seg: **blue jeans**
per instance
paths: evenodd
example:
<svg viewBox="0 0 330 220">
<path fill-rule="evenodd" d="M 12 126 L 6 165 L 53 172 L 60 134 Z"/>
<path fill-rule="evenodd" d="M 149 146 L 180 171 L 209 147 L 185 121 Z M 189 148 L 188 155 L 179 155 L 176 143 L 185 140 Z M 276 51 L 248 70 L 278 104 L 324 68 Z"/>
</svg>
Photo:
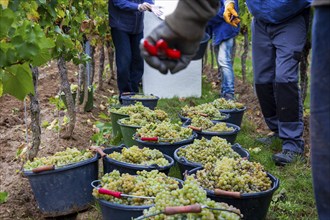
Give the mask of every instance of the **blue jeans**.
<svg viewBox="0 0 330 220">
<path fill-rule="evenodd" d="M 330 56 L 330 24 L 328 20 L 330 16 L 330 6 L 320 7 L 315 7 L 312 34 L 312 53 L 311 76 L 311 116 L 310 120 L 311 126 L 311 154 L 312 170 L 314 191 L 319 218 L 321 220 L 328 220 L 330 216 L 330 189 L 329 185 L 330 163 L 330 85 L 330 70 L 329 66 Z"/>
<path fill-rule="evenodd" d="M 234 38 L 231 38 L 221 42 L 221 44 L 217 45 L 214 47 L 218 65 L 221 72 L 221 82 L 222 80 L 220 96 L 221 94 L 224 98 L 225 94 L 229 94 L 234 95 L 234 74 L 232 62 L 232 49 L 234 45 Z"/>
<path fill-rule="evenodd" d="M 143 37 L 143 33 L 137 34 L 130 34 L 115 28 L 111 28 L 111 33 L 113 41 L 115 48 L 116 59 L 117 73 L 117 80 L 118 88 L 121 95 L 124 92 L 139 92 L 139 83 L 141 82 L 144 69 L 143 59 L 140 54 L 140 48 L 139 50 L 140 41 Z"/>
</svg>

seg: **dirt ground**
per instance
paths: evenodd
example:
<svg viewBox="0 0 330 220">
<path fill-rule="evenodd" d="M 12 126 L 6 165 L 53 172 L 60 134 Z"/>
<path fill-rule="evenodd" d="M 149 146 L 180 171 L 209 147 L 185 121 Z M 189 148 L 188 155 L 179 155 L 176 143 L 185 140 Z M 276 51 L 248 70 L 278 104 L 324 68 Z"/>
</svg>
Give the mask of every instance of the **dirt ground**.
<svg viewBox="0 0 330 220">
<path fill-rule="evenodd" d="M 27 115 L 25 118 L 24 103 L 6 95 L 0 98 L 0 191 L 8 192 L 9 195 L 6 203 L 0 205 L 0 219 L 6 220 L 21 219 L 44 219 L 38 208 L 28 181 L 20 172 L 22 163 L 16 155 L 18 148 L 26 146 L 25 121 L 26 117 L 28 127 L 30 123 L 29 116 L 29 105 L 27 101 Z M 50 155 L 67 147 L 76 147 L 81 149 L 90 147 L 90 138 L 93 132 L 92 125 L 100 111 L 99 105 L 105 102 L 107 96 L 116 90 L 115 82 L 113 79 L 110 84 L 104 84 L 104 91 L 96 91 L 94 94 L 94 107 L 92 111 L 87 113 L 79 113 L 77 116 L 77 122 L 74 133 L 74 139 L 66 140 L 59 138 L 57 132 L 42 128 L 42 141 L 40 150 L 38 156 L 43 156 Z M 50 122 L 57 118 L 57 112 L 54 105 L 49 103 L 49 98 L 54 97 L 57 93 L 60 85 L 56 62 L 52 62 L 47 66 L 40 69 L 39 93 L 39 97 L 41 109 L 41 122 L 46 120 Z M 257 100 L 253 92 L 252 86 L 243 84 L 236 79 L 236 89 L 239 96 L 239 101 L 247 104 L 247 110 L 244 116 L 255 122 L 257 126 L 257 132 L 266 134 L 268 132 L 263 121 Z M 68 218 L 66 219 L 101 219 L 98 213 L 92 207 L 91 209 Z M 215 71 L 210 71 L 207 67 L 204 72 L 209 80 L 212 81 L 215 88 L 217 87 L 217 80 Z M 75 66 L 68 64 L 69 77 L 71 82 L 76 81 L 74 74 L 77 71 Z M 308 147 L 308 130 L 306 129 L 305 134 L 305 138 Z M 29 143 L 31 140 L 31 132 L 28 133 Z M 306 119 L 306 128 L 308 127 L 308 119 Z M 87 121 L 88 119 L 92 122 Z"/>
</svg>

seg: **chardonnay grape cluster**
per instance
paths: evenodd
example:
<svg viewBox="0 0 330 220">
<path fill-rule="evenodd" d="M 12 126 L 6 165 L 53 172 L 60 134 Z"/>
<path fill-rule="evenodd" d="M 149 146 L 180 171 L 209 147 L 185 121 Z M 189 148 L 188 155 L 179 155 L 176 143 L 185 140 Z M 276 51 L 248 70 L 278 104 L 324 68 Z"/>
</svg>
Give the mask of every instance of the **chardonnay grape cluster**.
<svg viewBox="0 0 330 220">
<path fill-rule="evenodd" d="M 216 132 L 218 133 L 223 132 L 229 132 L 234 131 L 234 128 L 232 127 L 228 127 L 226 123 L 222 122 L 218 122 L 216 123 L 212 122 L 209 118 L 201 116 L 193 116 L 191 120 L 191 124 L 192 126 L 201 128 L 203 131 Z"/>
<path fill-rule="evenodd" d="M 218 109 L 212 105 L 214 104 L 208 103 L 204 103 L 206 104 L 203 104 L 195 106 L 187 106 L 187 105 L 183 107 L 181 112 L 182 116 L 186 117 L 191 118 L 196 115 L 204 114 L 208 116 L 205 116 L 212 120 L 221 120 L 225 118 L 226 116 L 220 113 L 219 109 Z"/>
<path fill-rule="evenodd" d="M 121 152 L 114 152 L 106 156 L 115 160 L 127 163 L 142 165 L 149 165 L 156 164 L 159 166 L 165 166 L 169 165 L 169 161 L 164 157 L 163 153 L 156 149 L 152 149 L 144 147 L 145 148 L 140 149 L 138 146 L 134 145 L 133 146 L 129 148 L 123 147 L 125 148 L 122 148 Z"/>
<path fill-rule="evenodd" d="M 153 99 L 158 98 L 156 96 L 152 95 L 145 95 L 138 94 L 130 96 L 131 99 Z"/>
<path fill-rule="evenodd" d="M 179 188 L 179 182 L 173 178 L 167 176 L 163 173 L 159 172 L 158 170 L 154 170 L 149 172 L 145 171 L 138 171 L 136 175 L 132 175 L 125 173 L 121 175 L 119 171 L 115 170 L 110 173 L 105 174 L 101 179 L 101 186 L 106 189 L 116 191 L 122 192 L 123 194 L 139 196 L 155 197 L 157 195 L 166 192 L 175 190 Z M 95 187 L 93 191 L 93 196 L 99 199 L 102 199 L 114 203 L 136 206 L 149 205 L 154 204 L 154 199 L 130 198 L 126 197 L 118 198 L 108 195 L 100 194 Z"/>
<path fill-rule="evenodd" d="M 223 98 L 217 98 L 219 99 L 215 99 L 212 103 L 213 106 L 218 109 L 225 110 L 239 109 L 243 109 L 244 107 L 244 105 L 242 103 L 233 101 L 234 100 L 227 100 Z"/>
<path fill-rule="evenodd" d="M 183 127 L 178 123 L 172 123 L 167 121 L 163 121 L 163 122 L 156 124 L 158 123 L 150 123 L 138 129 L 137 130 L 137 134 L 142 137 L 156 137 L 160 138 L 160 142 L 167 142 L 172 143 L 177 142 L 188 139 L 192 136 L 192 130 L 188 128 Z"/>
<path fill-rule="evenodd" d="M 133 105 L 123 106 L 117 109 L 118 108 L 111 108 L 110 110 L 110 114 L 111 112 L 124 115 L 130 115 L 136 113 L 141 113 L 153 111 L 147 107 L 143 106 L 142 102 L 137 102 Z"/>
<path fill-rule="evenodd" d="M 169 216 L 162 214 L 156 215 L 145 219 L 154 220 L 197 220 L 195 219 L 204 220 L 236 220 L 240 219 L 240 210 L 236 208 L 225 203 L 219 203 L 207 198 L 206 191 L 202 189 L 196 180 L 192 176 L 188 176 L 184 183 L 183 188 L 170 191 L 166 191 L 157 195 L 155 201 L 155 206 L 151 207 L 147 210 L 144 210 L 144 216 L 145 216 L 162 212 L 166 207 L 173 206 L 183 206 L 197 204 L 204 205 L 211 208 L 218 208 L 228 210 L 233 212 L 214 210 L 205 208 L 199 213 L 177 214 Z"/>
<path fill-rule="evenodd" d="M 164 121 L 169 121 L 168 115 L 165 111 L 156 109 L 158 110 L 156 110 L 144 111 L 140 113 L 136 113 L 132 114 L 127 118 L 122 119 L 121 122 L 126 125 L 135 126 L 143 126 L 149 123 L 153 122 L 158 123 Z"/>
<path fill-rule="evenodd" d="M 200 163 L 200 164 L 204 165 L 208 163 L 215 164 L 216 161 L 224 157 L 235 158 L 235 159 L 240 158 L 240 155 L 232 149 L 230 144 L 226 140 L 216 136 L 215 136 L 208 140 L 203 137 L 201 140 L 195 139 L 193 143 L 184 148 L 180 148 L 177 153 L 179 157 L 183 157 L 190 162 Z"/>
<path fill-rule="evenodd" d="M 264 168 L 259 162 L 251 162 L 242 158 L 236 159 L 225 157 L 219 160 L 214 164 L 209 163 L 204 166 L 204 169 L 197 171 L 196 176 L 198 180 L 202 187 L 210 190 L 219 189 L 229 191 L 233 191 L 243 193 L 251 193 L 265 191 L 271 188 L 272 183 L 266 172 L 265 173 Z"/>
<path fill-rule="evenodd" d="M 25 170 L 31 170 L 38 167 L 46 165 L 54 165 L 57 167 L 59 167 L 89 159 L 93 157 L 94 155 L 91 151 L 87 150 L 88 151 L 85 150 L 81 151 L 76 148 L 66 148 L 66 150 L 64 151 L 56 152 L 54 155 L 45 157 L 37 157 L 32 161 L 27 161 L 23 166 Z"/>
</svg>

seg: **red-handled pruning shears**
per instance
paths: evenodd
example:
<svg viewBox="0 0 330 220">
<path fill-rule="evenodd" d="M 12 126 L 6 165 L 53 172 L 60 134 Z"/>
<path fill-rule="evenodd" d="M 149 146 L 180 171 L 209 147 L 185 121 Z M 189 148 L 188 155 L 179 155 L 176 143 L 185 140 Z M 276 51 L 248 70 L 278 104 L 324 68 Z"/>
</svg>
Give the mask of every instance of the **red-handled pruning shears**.
<svg viewBox="0 0 330 220">
<path fill-rule="evenodd" d="M 174 60 L 179 59 L 180 59 L 181 55 L 181 51 L 180 51 L 176 49 L 169 48 L 167 43 L 165 40 L 161 39 L 156 42 L 156 45 L 153 45 L 145 39 L 143 44 L 144 46 L 144 47 L 151 56 L 157 56 L 161 58 L 174 59 Z"/>
</svg>

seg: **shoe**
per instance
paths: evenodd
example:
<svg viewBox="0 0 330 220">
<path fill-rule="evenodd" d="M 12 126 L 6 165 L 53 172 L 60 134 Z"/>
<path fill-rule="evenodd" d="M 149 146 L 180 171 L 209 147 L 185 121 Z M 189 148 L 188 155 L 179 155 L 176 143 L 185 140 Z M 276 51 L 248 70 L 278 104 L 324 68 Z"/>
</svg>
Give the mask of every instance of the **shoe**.
<svg viewBox="0 0 330 220">
<path fill-rule="evenodd" d="M 273 142 L 274 141 L 280 137 L 277 136 L 279 135 L 275 133 L 271 135 L 266 137 L 257 138 L 256 140 L 260 143 L 268 145 L 271 145 Z"/>
<path fill-rule="evenodd" d="M 288 150 L 283 150 L 282 152 L 275 154 L 274 154 L 272 158 L 276 165 L 280 165 L 283 166 L 291 163 L 295 161 L 299 158 L 302 158 L 303 155 L 300 153 L 295 152 Z"/>
</svg>

